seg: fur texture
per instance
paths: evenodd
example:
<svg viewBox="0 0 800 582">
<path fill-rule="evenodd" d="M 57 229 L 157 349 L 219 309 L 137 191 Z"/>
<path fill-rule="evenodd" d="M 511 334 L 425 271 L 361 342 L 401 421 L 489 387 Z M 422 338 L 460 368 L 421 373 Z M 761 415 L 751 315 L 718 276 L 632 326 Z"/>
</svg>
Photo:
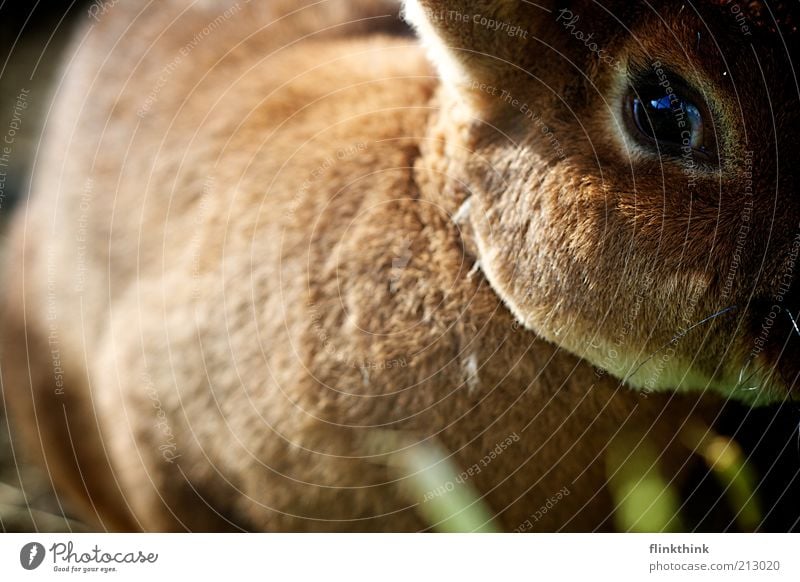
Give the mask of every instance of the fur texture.
<svg viewBox="0 0 800 582">
<path fill-rule="evenodd" d="M 416 530 L 426 527 L 408 490 L 409 473 L 397 472 L 373 439 L 387 429 L 415 442 L 440 441 L 460 467 L 470 467 L 513 432 L 521 439 L 471 480 L 506 530 L 516 529 L 563 486 L 571 493 L 533 525 L 542 531 L 610 529 L 613 524 L 603 456 L 613 439 L 655 442 L 668 479 L 678 478 L 692 453 L 675 439 L 679 427 L 715 409 L 696 397 L 652 390 L 707 390 L 767 401 L 782 397 L 798 372 L 789 319 L 781 314 L 755 357 L 753 344 L 784 281 L 800 219 L 791 174 L 776 174 L 775 149 L 791 152 L 795 134 L 771 126 L 769 97 L 790 99 L 779 46 L 738 47 L 736 21 L 727 22 L 712 1 L 685 11 L 674 2 L 656 2 L 656 12 L 620 1 L 609 13 L 590 1 L 569 3 L 569 8 L 622 67 L 607 66 L 565 27 L 556 2 L 410 0 L 405 11 L 423 40 L 390 34 L 400 27 L 395 11 L 361 1 L 306 7 L 292 3 L 229 3 L 201 5 L 171 0 L 155 7 L 121 3 L 79 34 L 56 96 L 32 199 L 15 220 L 2 366 L 4 389 L 33 450 L 96 527 L 120 530 Z M 652 158 L 625 141 L 617 103 L 626 83 L 626 64 L 658 60 L 705 90 L 723 125 L 715 128 L 725 153 L 720 171 L 701 174 L 690 188 L 683 166 Z M 757 193 L 745 251 L 736 252 L 748 158 Z M 744 368 L 758 371 L 756 393 L 739 391 Z M 692 325 L 731 305 L 737 308 L 698 327 Z M 795 124 L 794 112 L 780 111 L 780 123 Z M 781 305 L 796 306 L 795 283 Z M 509 25 L 494 30 L 473 15 Z"/>
</svg>

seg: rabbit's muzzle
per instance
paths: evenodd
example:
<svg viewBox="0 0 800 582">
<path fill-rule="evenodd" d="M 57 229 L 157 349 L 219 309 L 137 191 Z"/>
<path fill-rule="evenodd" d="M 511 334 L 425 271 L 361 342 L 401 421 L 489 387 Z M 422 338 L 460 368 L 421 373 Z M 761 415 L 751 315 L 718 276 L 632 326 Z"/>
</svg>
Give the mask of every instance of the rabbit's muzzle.
<svg viewBox="0 0 800 582">
<path fill-rule="evenodd" d="M 800 388 L 800 278 L 795 277 L 795 283 L 790 287 L 786 296 L 779 295 L 773 298 L 754 302 L 751 312 L 749 345 L 751 349 L 745 368 L 748 373 L 741 376 L 739 389 L 763 389 L 765 383 L 776 387 L 782 392 L 781 396 L 796 398 Z M 747 378 L 752 375 L 761 378 L 758 382 Z"/>
</svg>

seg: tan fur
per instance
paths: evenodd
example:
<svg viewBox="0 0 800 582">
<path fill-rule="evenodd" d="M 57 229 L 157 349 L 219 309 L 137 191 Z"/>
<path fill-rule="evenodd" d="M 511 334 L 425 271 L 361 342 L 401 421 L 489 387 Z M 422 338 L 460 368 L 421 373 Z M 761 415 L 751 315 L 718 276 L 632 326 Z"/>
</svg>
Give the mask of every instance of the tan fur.
<svg viewBox="0 0 800 582">
<path fill-rule="evenodd" d="M 416 20 L 445 85 L 414 38 L 383 34 L 399 26 L 390 9 L 365 2 L 331 3 L 303 10 L 294 3 L 239 4 L 233 15 L 208 35 L 159 82 L 168 64 L 226 5 L 172 1 L 146 8 L 124 1 L 78 36 L 50 117 L 32 199 L 15 223 L 3 368 L 4 388 L 58 486 L 73 497 L 96 527 L 123 530 L 415 530 L 425 528 L 406 481 L 375 449 L 374 434 L 395 430 L 415 441 L 440 441 L 466 469 L 515 431 L 522 438 L 471 481 L 507 531 L 518 527 L 563 486 L 572 492 L 534 526 L 542 530 L 593 530 L 613 527 L 603 455 L 616 435 L 644 434 L 658 447 L 668 479 L 677 477 L 691 453 L 676 442 L 677 430 L 705 410 L 693 397 L 638 393 L 592 365 L 625 375 L 689 325 L 757 290 L 763 298 L 772 293 L 798 217 L 788 212 L 762 279 L 752 282 L 766 243 L 758 232 L 730 297 L 719 299 L 740 208 L 719 196 L 719 178 L 703 178 L 690 215 L 685 192 L 663 188 L 662 180 L 681 182 L 682 170 L 638 159 L 635 174 L 601 96 L 613 94 L 617 77 L 534 5 L 502 1 L 413 1 L 409 15 L 446 8 L 513 21 L 528 30 L 528 39 L 504 37 L 479 26 Z M 747 357 L 750 315 L 743 308 L 681 339 L 654 388 L 723 388 Z M 640 44 L 615 40 L 618 25 L 587 3 L 576 3 L 619 59 L 651 54 L 705 80 L 719 59 L 665 50 L 658 40 L 674 33 L 683 48 L 693 46 L 695 29 L 669 7 L 663 9 L 667 24 L 645 14 L 635 23 Z M 481 90 L 480 84 L 503 88 L 532 107 L 558 138 L 565 156 L 517 109 Z M 757 125 L 764 99 L 756 91 L 742 102 L 748 122 Z M 65 370 L 63 394 L 54 384 L 53 348 Z M 725 197 L 741 184 L 733 169 L 724 180 Z M 647 387 L 649 363 L 630 383 Z M 631 327 L 627 320 L 638 296 L 640 308 Z"/>
</svg>

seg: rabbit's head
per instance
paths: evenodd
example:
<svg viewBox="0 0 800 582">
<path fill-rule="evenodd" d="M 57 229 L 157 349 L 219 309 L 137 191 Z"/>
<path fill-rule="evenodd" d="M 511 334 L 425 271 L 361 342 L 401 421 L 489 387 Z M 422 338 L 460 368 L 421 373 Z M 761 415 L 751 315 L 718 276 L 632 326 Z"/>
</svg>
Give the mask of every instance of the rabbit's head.
<svg viewBox="0 0 800 582">
<path fill-rule="evenodd" d="M 790 3 L 737 0 L 626 2 L 481 0 L 408 0 L 404 12 L 417 29 L 443 80 L 445 100 L 466 119 L 450 133 L 459 146 L 449 148 L 448 181 L 463 193 L 477 260 L 494 290 L 524 326 L 635 387 L 644 390 L 711 388 L 753 403 L 774 401 L 794 392 L 800 367 L 800 262 L 800 203 L 794 178 L 800 161 L 798 80 L 791 56 L 798 50 L 794 29 L 800 10 Z"/>
</svg>

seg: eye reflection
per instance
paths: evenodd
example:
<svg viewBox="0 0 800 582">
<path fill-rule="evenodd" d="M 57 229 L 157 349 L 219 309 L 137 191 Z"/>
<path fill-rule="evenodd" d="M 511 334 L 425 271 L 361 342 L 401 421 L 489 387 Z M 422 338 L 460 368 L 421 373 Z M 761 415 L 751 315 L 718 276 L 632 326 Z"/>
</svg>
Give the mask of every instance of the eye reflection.
<svg viewBox="0 0 800 582">
<path fill-rule="evenodd" d="M 628 114 L 639 135 L 639 142 L 650 147 L 657 155 L 697 156 L 711 160 L 703 109 L 689 95 L 692 91 L 674 90 L 668 90 L 660 83 L 646 80 L 634 84 L 628 98 Z"/>
</svg>

